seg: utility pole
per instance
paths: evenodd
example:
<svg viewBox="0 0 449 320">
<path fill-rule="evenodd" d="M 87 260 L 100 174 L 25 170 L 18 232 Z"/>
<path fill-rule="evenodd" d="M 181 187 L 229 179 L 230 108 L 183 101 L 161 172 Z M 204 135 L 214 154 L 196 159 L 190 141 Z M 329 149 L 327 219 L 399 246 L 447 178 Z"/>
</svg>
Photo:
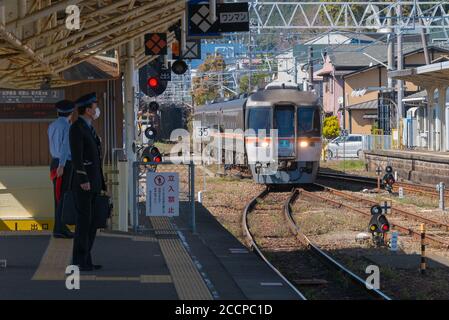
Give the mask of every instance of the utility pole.
<svg viewBox="0 0 449 320">
<path fill-rule="evenodd" d="M 388 49 L 387 47 L 388 55 L 388 67 L 389 71 L 393 71 L 395 66 L 394 59 L 394 47 L 393 34 L 393 30 L 392 25 L 393 25 L 391 9 L 390 9 L 387 14 L 387 20 L 388 26 L 387 30 L 389 34 L 388 35 Z M 393 80 L 389 75 L 388 80 L 388 88 L 392 88 L 393 86 Z"/>
<path fill-rule="evenodd" d="M 308 56 L 309 74 L 309 90 L 307 91 L 312 91 L 314 87 L 313 84 L 313 76 L 314 72 L 313 63 L 313 47 L 311 46 L 309 47 Z"/>
<path fill-rule="evenodd" d="M 397 37 L 397 59 L 398 61 L 397 66 L 397 70 L 399 71 L 403 70 L 403 54 L 402 31 L 402 6 L 400 0 L 397 9 L 397 23 L 396 27 Z M 398 100 L 397 117 L 397 129 L 400 130 L 401 126 L 401 122 L 404 117 L 403 99 L 404 95 L 404 82 L 398 79 L 397 84 L 398 95 L 397 93 Z M 402 141 L 399 142 L 402 144 Z"/>
<path fill-rule="evenodd" d="M 248 86 L 248 94 L 251 94 L 252 90 L 252 50 L 253 42 L 252 31 L 250 28 L 249 37 L 249 67 Z"/>
<path fill-rule="evenodd" d="M 388 37 L 388 46 L 387 50 L 388 58 L 388 71 L 392 71 L 395 69 L 394 52 L 393 30 L 392 26 L 393 26 L 392 14 L 391 10 L 394 9 L 389 9 L 387 13 L 387 21 L 388 29 L 387 27 Z M 391 122 L 392 112 L 391 113 L 392 108 L 391 103 L 388 103 L 388 108 L 385 104 L 383 93 L 382 94 L 382 100 L 381 104 L 383 120 L 383 124 L 384 128 L 389 127 L 391 134 L 392 120 Z M 388 76 L 388 80 L 389 98 L 393 99 L 392 93 L 391 89 L 394 85 L 394 82 L 391 76 Z M 398 114 L 399 112 L 397 109 L 396 111 Z M 379 113 L 379 121 L 380 119 L 380 115 Z M 399 127 L 396 128 L 399 130 Z"/>
<path fill-rule="evenodd" d="M 427 38 L 425 32 L 424 26 L 424 22 L 422 20 L 419 16 L 418 12 L 416 13 L 419 20 L 419 25 L 421 26 L 420 31 L 422 44 L 425 58 L 426 65 L 432 64 L 431 63 L 428 49 L 427 42 Z"/>
<path fill-rule="evenodd" d="M 298 72 L 297 57 L 295 56 L 293 57 L 294 67 L 294 78 L 295 84 L 298 84 Z M 294 51 L 293 54 L 294 56 Z"/>
</svg>

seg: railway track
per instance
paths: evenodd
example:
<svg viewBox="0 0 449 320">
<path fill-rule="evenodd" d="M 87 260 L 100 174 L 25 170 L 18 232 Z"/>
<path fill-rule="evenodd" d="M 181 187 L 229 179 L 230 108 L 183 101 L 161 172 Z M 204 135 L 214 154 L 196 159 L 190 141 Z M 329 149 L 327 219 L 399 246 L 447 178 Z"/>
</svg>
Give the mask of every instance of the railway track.
<svg viewBox="0 0 449 320">
<path fill-rule="evenodd" d="M 252 234 L 248 225 L 248 217 L 250 213 L 254 208 L 259 200 L 264 198 L 270 193 L 268 188 L 261 193 L 256 197 L 250 201 L 244 210 L 242 223 L 243 229 L 243 233 L 251 249 L 255 251 L 266 264 L 287 283 L 287 284 L 297 295 L 299 300 L 307 300 L 303 293 L 298 290 L 295 285 L 290 282 L 267 258 L 257 244 Z"/>
<path fill-rule="evenodd" d="M 392 227 L 403 234 L 409 235 L 419 240 L 421 239 L 421 233 L 418 231 L 422 222 L 429 226 L 426 237 L 427 241 L 439 247 L 449 249 L 449 225 L 440 221 L 430 219 L 392 206 L 392 215 L 389 216 L 389 220 Z M 370 217 L 370 208 L 374 205 L 378 205 L 378 202 L 363 197 L 359 197 L 343 191 L 331 188 L 325 185 L 315 184 L 312 191 L 322 190 L 333 197 L 320 195 L 315 192 L 304 191 L 303 194 L 308 197 L 320 201 L 325 202 L 335 207 L 348 209 L 354 212 Z"/>
<path fill-rule="evenodd" d="M 436 187 L 429 186 L 425 185 L 418 185 L 409 183 L 401 182 L 396 182 L 393 191 L 398 192 L 400 187 L 404 189 L 404 190 L 417 195 L 426 196 L 434 198 L 439 198 L 439 194 L 436 190 Z M 368 177 L 364 176 L 357 176 L 346 174 L 333 173 L 320 171 L 317 178 L 326 179 L 335 179 L 360 183 L 369 184 L 375 186 L 378 184 L 377 178 Z M 445 193 L 445 198 L 449 200 L 449 193 L 447 190 Z"/>
<path fill-rule="evenodd" d="M 292 204 L 296 201 L 303 191 L 294 189 L 283 202 L 281 209 L 283 213 L 284 223 L 287 222 L 290 233 L 298 243 L 298 241 L 310 253 L 317 257 L 322 264 L 326 264 L 325 268 L 329 271 L 335 273 L 335 271 L 349 280 L 356 288 L 357 292 L 364 292 L 368 296 L 375 299 L 390 300 L 388 296 L 379 290 L 375 289 L 371 290 L 367 289 L 365 280 L 360 277 L 333 258 L 321 249 L 309 239 L 306 235 L 302 233 L 300 228 L 296 223 L 293 217 L 292 210 Z M 297 288 L 283 276 L 280 271 L 273 266 L 263 252 L 263 248 L 257 243 L 249 225 L 249 217 L 256 208 L 261 200 L 270 195 L 270 190 L 266 189 L 258 196 L 251 201 L 244 210 L 243 219 L 243 231 L 248 243 L 250 247 L 254 249 L 257 254 L 291 286 Z M 305 299 L 305 296 L 296 289 L 296 291 L 300 297 Z M 321 273 L 323 268 L 319 268 Z M 317 269 L 314 264 L 313 268 Z"/>
</svg>

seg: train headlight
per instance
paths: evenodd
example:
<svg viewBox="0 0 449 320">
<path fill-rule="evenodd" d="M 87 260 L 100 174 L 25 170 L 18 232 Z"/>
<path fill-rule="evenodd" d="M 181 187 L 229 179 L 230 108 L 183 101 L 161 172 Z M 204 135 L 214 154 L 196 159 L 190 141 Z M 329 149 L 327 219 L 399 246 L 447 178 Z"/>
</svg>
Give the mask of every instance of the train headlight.
<svg viewBox="0 0 449 320">
<path fill-rule="evenodd" d="M 309 143 L 306 141 L 301 141 L 300 144 L 300 148 L 305 148 L 309 147 Z"/>
<path fill-rule="evenodd" d="M 263 148 L 268 148 L 270 145 L 270 143 L 265 141 L 263 142 L 259 145 Z"/>
</svg>

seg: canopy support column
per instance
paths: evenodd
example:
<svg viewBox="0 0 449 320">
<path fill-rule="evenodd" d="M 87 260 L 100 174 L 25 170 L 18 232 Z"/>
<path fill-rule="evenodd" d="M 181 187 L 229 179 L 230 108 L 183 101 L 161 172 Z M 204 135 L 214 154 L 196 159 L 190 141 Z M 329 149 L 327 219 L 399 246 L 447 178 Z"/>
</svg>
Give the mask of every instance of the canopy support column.
<svg viewBox="0 0 449 320">
<path fill-rule="evenodd" d="M 131 41 L 126 44 L 126 60 L 124 74 L 125 112 L 125 149 L 127 161 L 128 187 L 127 193 L 128 211 L 130 212 L 131 224 L 134 225 L 134 221 L 133 221 L 135 213 L 131 211 L 134 209 L 133 203 L 135 200 L 133 197 L 133 187 L 134 183 L 133 178 L 133 164 L 136 160 L 136 156 L 133 149 L 133 145 L 135 142 L 135 122 L 136 118 L 135 111 L 135 83 L 134 79 L 135 59 L 135 54 L 134 41 Z"/>
</svg>

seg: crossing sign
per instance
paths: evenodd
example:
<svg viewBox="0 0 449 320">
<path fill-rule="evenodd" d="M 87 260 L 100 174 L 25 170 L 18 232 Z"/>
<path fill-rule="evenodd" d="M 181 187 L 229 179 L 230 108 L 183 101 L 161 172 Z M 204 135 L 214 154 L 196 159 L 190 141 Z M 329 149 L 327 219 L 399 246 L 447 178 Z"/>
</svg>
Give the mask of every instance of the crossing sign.
<svg viewBox="0 0 449 320">
<path fill-rule="evenodd" d="M 168 51 L 167 47 L 168 43 L 167 38 L 167 34 L 165 33 L 151 33 L 145 35 L 145 55 L 150 56 L 152 56 L 167 55 Z"/>
<path fill-rule="evenodd" d="M 189 36 L 219 36 L 218 31 L 218 27 L 219 19 L 212 20 L 210 9 L 208 4 L 195 4 L 189 3 L 189 12 L 188 16 L 189 24 Z"/>
<path fill-rule="evenodd" d="M 183 51 L 183 59 L 201 59 L 201 41 L 199 40 L 188 40 L 186 43 L 186 49 L 184 53 Z"/>
</svg>

